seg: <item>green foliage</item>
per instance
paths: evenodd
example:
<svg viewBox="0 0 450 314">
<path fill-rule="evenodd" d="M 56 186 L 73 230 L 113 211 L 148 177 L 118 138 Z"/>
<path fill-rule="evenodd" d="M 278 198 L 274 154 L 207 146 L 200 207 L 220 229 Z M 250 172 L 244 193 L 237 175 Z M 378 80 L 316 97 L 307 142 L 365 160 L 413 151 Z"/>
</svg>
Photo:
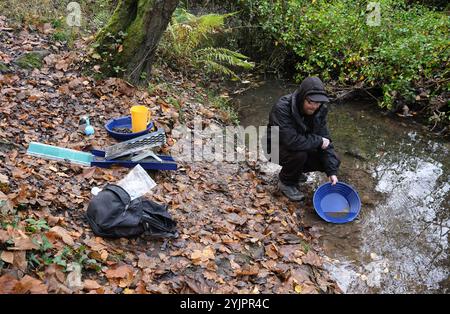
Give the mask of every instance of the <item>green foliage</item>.
<svg viewBox="0 0 450 314">
<path fill-rule="evenodd" d="M 32 266 L 37 267 L 41 265 L 41 261 L 39 259 L 38 255 L 37 255 L 33 252 L 28 252 L 27 255 L 27 260 Z"/>
<path fill-rule="evenodd" d="M 81 265 L 85 269 L 99 271 L 101 270 L 101 265 L 96 260 L 89 257 L 86 251 L 86 247 L 82 245 L 77 248 L 73 248 L 66 246 L 60 251 L 55 253 L 53 247 L 46 237 L 43 234 L 40 241 L 36 243 L 40 245 L 38 250 L 29 251 L 27 254 L 27 259 L 33 268 L 39 268 L 45 265 L 56 264 L 63 267 L 65 269 L 70 262 L 75 262 Z"/>
<path fill-rule="evenodd" d="M 43 56 L 35 52 L 29 52 L 20 56 L 15 62 L 19 67 L 27 69 L 41 68 L 42 64 Z"/>
<path fill-rule="evenodd" d="M 175 98 L 171 96 L 169 96 L 167 100 L 167 102 L 171 104 L 171 105 L 177 109 L 179 117 L 180 122 L 184 123 L 185 122 L 185 118 L 183 110 L 181 105 L 179 101 Z"/>
<path fill-rule="evenodd" d="M 73 250 L 72 249 L 69 255 L 72 259 L 78 262 L 78 264 L 82 265 L 83 268 L 87 269 L 91 269 L 96 271 L 100 271 L 101 270 L 101 266 L 97 261 L 97 260 L 90 258 L 89 257 L 86 251 L 86 247 L 83 245 Z"/>
<path fill-rule="evenodd" d="M 20 217 L 17 215 L 12 216 L 0 215 L 0 223 L 1 229 L 7 229 L 8 226 L 10 226 L 13 228 L 17 228 L 18 226 L 20 221 Z"/>
<path fill-rule="evenodd" d="M 41 235 L 41 242 L 37 244 L 39 244 L 39 250 L 43 253 L 53 248 L 53 245 L 49 242 L 48 238 L 44 235 Z"/>
<path fill-rule="evenodd" d="M 54 263 L 61 266 L 65 268 L 67 267 L 67 260 L 71 250 L 69 247 L 64 247 L 63 251 L 58 255 L 56 255 L 53 259 L 53 263 Z"/>
<path fill-rule="evenodd" d="M 199 65 L 203 65 L 208 73 L 221 73 L 231 77 L 238 78 L 236 74 L 227 66 L 239 67 L 245 70 L 253 69 L 254 64 L 247 61 L 244 55 L 230 50 L 225 48 L 221 48 L 207 47 L 208 48 L 199 49 L 195 51 L 193 55 L 195 62 Z"/>
<path fill-rule="evenodd" d="M 51 20 L 51 24 L 53 28 L 58 29 L 63 28 L 65 22 L 64 21 L 62 18 L 55 18 Z"/>
<path fill-rule="evenodd" d="M 66 43 L 69 48 L 72 49 L 74 45 L 74 43 L 80 35 L 77 28 L 73 28 L 65 27 L 60 30 L 56 30 L 52 35 L 52 39 L 55 41 L 60 41 L 58 42 Z"/>
<path fill-rule="evenodd" d="M 50 0 L 29 0 L 25 1 L 17 0 L 8 0 L 4 1 L 0 1 L 0 9 L 1 15 L 4 15 L 13 20 L 22 23 L 29 23 L 33 24 L 47 21 L 56 18 L 62 11 L 65 7 L 58 2 Z"/>
<path fill-rule="evenodd" d="M 69 34 L 65 31 L 56 31 L 52 36 L 53 40 L 63 42 L 68 41 L 70 37 L 69 38 Z"/>
<path fill-rule="evenodd" d="M 309 75 L 317 75 L 326 80 L 335 80 L 341 85 L 359 86 L 364 88 L 379 87 L 383 92 L 383 98 L 380 105 L 391 109 L 396 99 L 414 101 L 416 94 L 414 90 L 425 82 L 429 83 L 432 93 L 437 94 L 443 91 L 443 86 L 434 83 L 448 78 L 448 65 L 449 55 L 448 38 L 449 20 L 446 15 L 419 5 L 409 6 L 400 0 L 380 0 L 381 12 L 381 25 L 372 27 L 366 23 L 367 15 L 366 9 L 368 1 L 340 0 L 332 1 L 318 0 L 314 1 L 308 0 L 274 1 L 243 1 L 251 6 L 263 29 L 271 34 L 279 45 L 284 46 L 297 55 L 296 79 L 300 80 Z"/>
<path fill-rule="evenodd" d="M 198 16 L 189 13 L 183 9 L 177 9 L 175 12 L 162 40 L 159 50 L 163 60 L 184 70 L 191 68 L 201 69 L 210 74 L 220 74 L 235 78 L 239 78 L 233 69 L 240 68 L 246 70 L 253 68 L 254 64 L 248 61 L 246 56 L 237 52 L 224 48 L 214 47 L 214 35 L 219 32 L 225 31 L 224 20 L 234 14 L 210 14 Z"/>
<path fill-rule="evenodd" d="M 4 72 L 8 72 L 9 70 L 9 68 L 5 63 L 1 62 L 0 63 L 0 73 Z M 0 183 L 0 190 L 1 188 L 1 187 L 5 184 Z"/>
<path fill-rule="evenodd" d="M 18 211 L 22 211 L 27 209 L 28 208 L 27 204 L 19 203 L 21 204 L 19 204 L 14 208 Z"/>
<path fill-rule="evenodd" d="M 229 100 L 229 98 L 218 95 L 211 91 L 208 91 L 208 96 L 206 100 L 208 102 L 212 105 L 212 107 L 219 109 L 223 112 L 225 113 L 229 120 L 232 124 L 237 125 L 239 124 L 239 118 L 238 113 L 233 106 L 233 105 Z"/>
<path fill-rule="evenodd" d="M 112 14 L 113 9 L 114 9 L 111 4 L 112 1 L 108 0 L 103 0 L 99 1 L 97 0 L 94 6 L 90 6 L 92 9 L 92 16 L 91 23 L 94 29 L 100 29 L 105 26 L 109 19 Z"/>
<path fill-rule="evenodd" d="M 436 110 L 435 109 L 429 117 L 428 120 L 433 125 L 431 129 L 432 130 L 433 130 L 439 125 L 446 125 L 450 124 L 450 105 L 448 102 L 447 105 L 447 112 Z"/>
<path fill-rule="evenodd" d="M 35 250 L 27 252 L 27 260 L 30 266 L 37 268 L 43 265 L 49 265 L 53 263 L 53 259 L 52 252 L 53 246 L 45 235 L 41 235 L 41 240 L 33 239 L 33 242 L 39 246 L 38 250 Z"/>
<path fill-rule="evenodd" d="M 98 42 L 93 43 L 90 48 L 89 53 L 89 57 L 96 63 L 100 62 L 102 65 L 103 72 L 118 75 L 124 72 L 125 70 L 124 68 L 118 65 L 115 65 L 115 57 L 116 53 L 121 47 L 127 35 L 126 32 L 119 31 L 116 35 L 109 32 L 105 34 L 107 44 L 100 46 Z"/>
<path fill-rule="evenodd" d="M 1 229 L 5 229 L 10 228 L 19 229 L 28 233 L 32 239 L 33 243 L 37 246 L 38 249 L 28 250 L 26 256 L 29 267 L 36 270 L 40 270 L 49 265 L 54 264 L 61 266 L 65 269 L 70 262 L 75 262 L 81 265 L 84 269 L 89 270 L 100 271 L 102 260 L 97 261 L 96 259 L 90 257 L 91 252 L 83 245 L 71 247 L 66 245 L 62 249 L 57 245 L 54 246 L 44 233 L 50 229 L 47 223 L 44 219 L 39 219 L 29 218 L 22 220 L 19 214 L 12 216 L 0 216 L 0 225 Z M 4 242 L 4 246 L 0 248 L 0 254 L 2 249 L 16 245 L 14 237 L 12 237 Z M 3 261 L 0 265 L 0 271 L 4 264 Z"/>
<path fill-rule="evenodd" d="M 31 233 L 39 232 L 42 230 L 49 230 L 49 226 L 48 226 L 46 221 L 42 219 L 36 220 L 32 218 L 29 218 L 24 221 L 28 224 L 27 225 L 25 229 L 28 232 L 33 232 Z"/>
<path fill-rule="evenodd" d="M 65 19 L 68 14 L 67 5 L 73 0 L 28 0 L 24 1 L 18 0 L 2 0 L 0 3 L 0 10 L 1 14 L 6 16 L 14 21 L 25 24 L 38 24 L 50 22 L 54 28 L 60 30 L 69 29 Z M 86 31 L 97 30 L 105 25 L 114 9 L 114 5 L 118 1 L 110 0 L 78 0 L 81 10 L 81 28 Z"/>
<path fill-rule="evenodd" d="M 301 241 L 301 244 L 303 248 L 303 251 L 306 253 L 308 253 L 309 249 L 310 251 L 310 246 L 307 242 L 303 241 Z"/>
</svg>

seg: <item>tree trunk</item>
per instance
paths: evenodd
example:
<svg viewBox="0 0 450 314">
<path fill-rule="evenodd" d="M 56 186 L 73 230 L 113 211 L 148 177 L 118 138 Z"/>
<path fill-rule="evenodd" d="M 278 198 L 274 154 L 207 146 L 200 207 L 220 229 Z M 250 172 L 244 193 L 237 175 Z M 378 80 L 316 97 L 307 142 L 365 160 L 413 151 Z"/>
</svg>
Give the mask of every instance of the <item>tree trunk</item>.
<svg viewBox="0 0 450 314">
<path fill-rule="evenodd" d="M 150 75 L 152 65 L 157 45 L 170 20 L 172 14 L 180 0 L 119 0 L 118 4 L 113 14 L 108 23 L 98 34 L 96 40 L 97 51 L 99 52 L 106 64 L 104 68 L 111 74 L 113 71 L 117 75 L 123 75 L 123 77 L 133 83 L 137 83 Z"/>
</svg>

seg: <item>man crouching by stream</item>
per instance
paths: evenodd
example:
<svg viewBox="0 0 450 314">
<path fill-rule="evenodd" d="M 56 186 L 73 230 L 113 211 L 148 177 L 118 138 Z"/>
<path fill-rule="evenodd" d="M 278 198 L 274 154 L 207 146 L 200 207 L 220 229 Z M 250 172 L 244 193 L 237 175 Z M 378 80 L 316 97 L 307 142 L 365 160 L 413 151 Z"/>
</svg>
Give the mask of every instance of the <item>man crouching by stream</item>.
<svg viewBox="0 0 450 314">
<path fill-rule="evenodd" d="M 309 77 L 303 80 L 296 92 L 281 97 L 273 107 L 269 116 L 268 131 L 267 135 L 269 140 L 272 126 L 278 126 L 279 138 L 279 164 L 282 168 L 279 174 L 279 190 L 292 201 L 301 201 L 305 196 L 297 189 L 298 183 L 307 181 L 305 173 L 313 171 L 321 171 L 326 173 L 333 186 L 338 181 L 337 174 L 340 162 L 334 150 L 327 126 L 326 118 L 328 109 L 325 103 L 329 101 L 322 82 L 318 77 Z M 270 155 L 270 139 L 267 143 L 267 151 Z"/>
</svg>

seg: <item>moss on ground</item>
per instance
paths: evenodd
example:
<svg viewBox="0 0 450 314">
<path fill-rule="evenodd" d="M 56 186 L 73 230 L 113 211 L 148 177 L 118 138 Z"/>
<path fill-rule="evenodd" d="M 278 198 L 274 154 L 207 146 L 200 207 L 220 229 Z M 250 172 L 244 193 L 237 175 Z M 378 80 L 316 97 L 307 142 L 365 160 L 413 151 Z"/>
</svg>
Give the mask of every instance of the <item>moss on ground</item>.
<svg viewBox="0 0 450 314">
<path fill-rule="evenodd" d="M 0 73 L 4 73 L 9 71 L 9 67 L 5 64 L 2 62 L 0 62 Z"/>
<path fill-rule="evenodd" d="M 42 61 L 44 57 L 44 54 L 37 52 L 30 52 L 22 55 L 15 60 L 15 63 L 20 67 L 26 69 L 32 69 L 36 68 L 40 69 L 42 66 Z"/>
</svg>

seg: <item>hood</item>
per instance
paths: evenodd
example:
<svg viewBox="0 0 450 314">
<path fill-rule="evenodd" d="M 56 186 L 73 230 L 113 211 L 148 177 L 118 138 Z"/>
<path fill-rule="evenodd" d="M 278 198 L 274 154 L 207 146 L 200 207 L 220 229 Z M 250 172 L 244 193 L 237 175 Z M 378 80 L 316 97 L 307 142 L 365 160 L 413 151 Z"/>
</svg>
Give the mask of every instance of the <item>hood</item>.
<svg viewBox="0 0 450 314">
<path fill-rule="evenodd" d="M 302 104 L 306 96 L 310 95 L 311 94 L 320 94 L 326 96 L 327 96 L 324 86 L 323 82 L 317 77 L 309 77 L 305 79 L 304 79 L 300 85 L 295 92 L 296 96 L 297 96 L 296 103 L 297 105 Z"/>
<path fill-rule="evenodd" d="M 294 115 L 303 115 L 303 107 L 302 105 L 304 101 L 305 97 L 311 94 L 321 94 L 327 96 L 324 86 L 323 82 L 317 77 L 308 77 L 303 80 L 297 90 L 293 93 L 292 98 L 292 111 Z"/>
</svg>

